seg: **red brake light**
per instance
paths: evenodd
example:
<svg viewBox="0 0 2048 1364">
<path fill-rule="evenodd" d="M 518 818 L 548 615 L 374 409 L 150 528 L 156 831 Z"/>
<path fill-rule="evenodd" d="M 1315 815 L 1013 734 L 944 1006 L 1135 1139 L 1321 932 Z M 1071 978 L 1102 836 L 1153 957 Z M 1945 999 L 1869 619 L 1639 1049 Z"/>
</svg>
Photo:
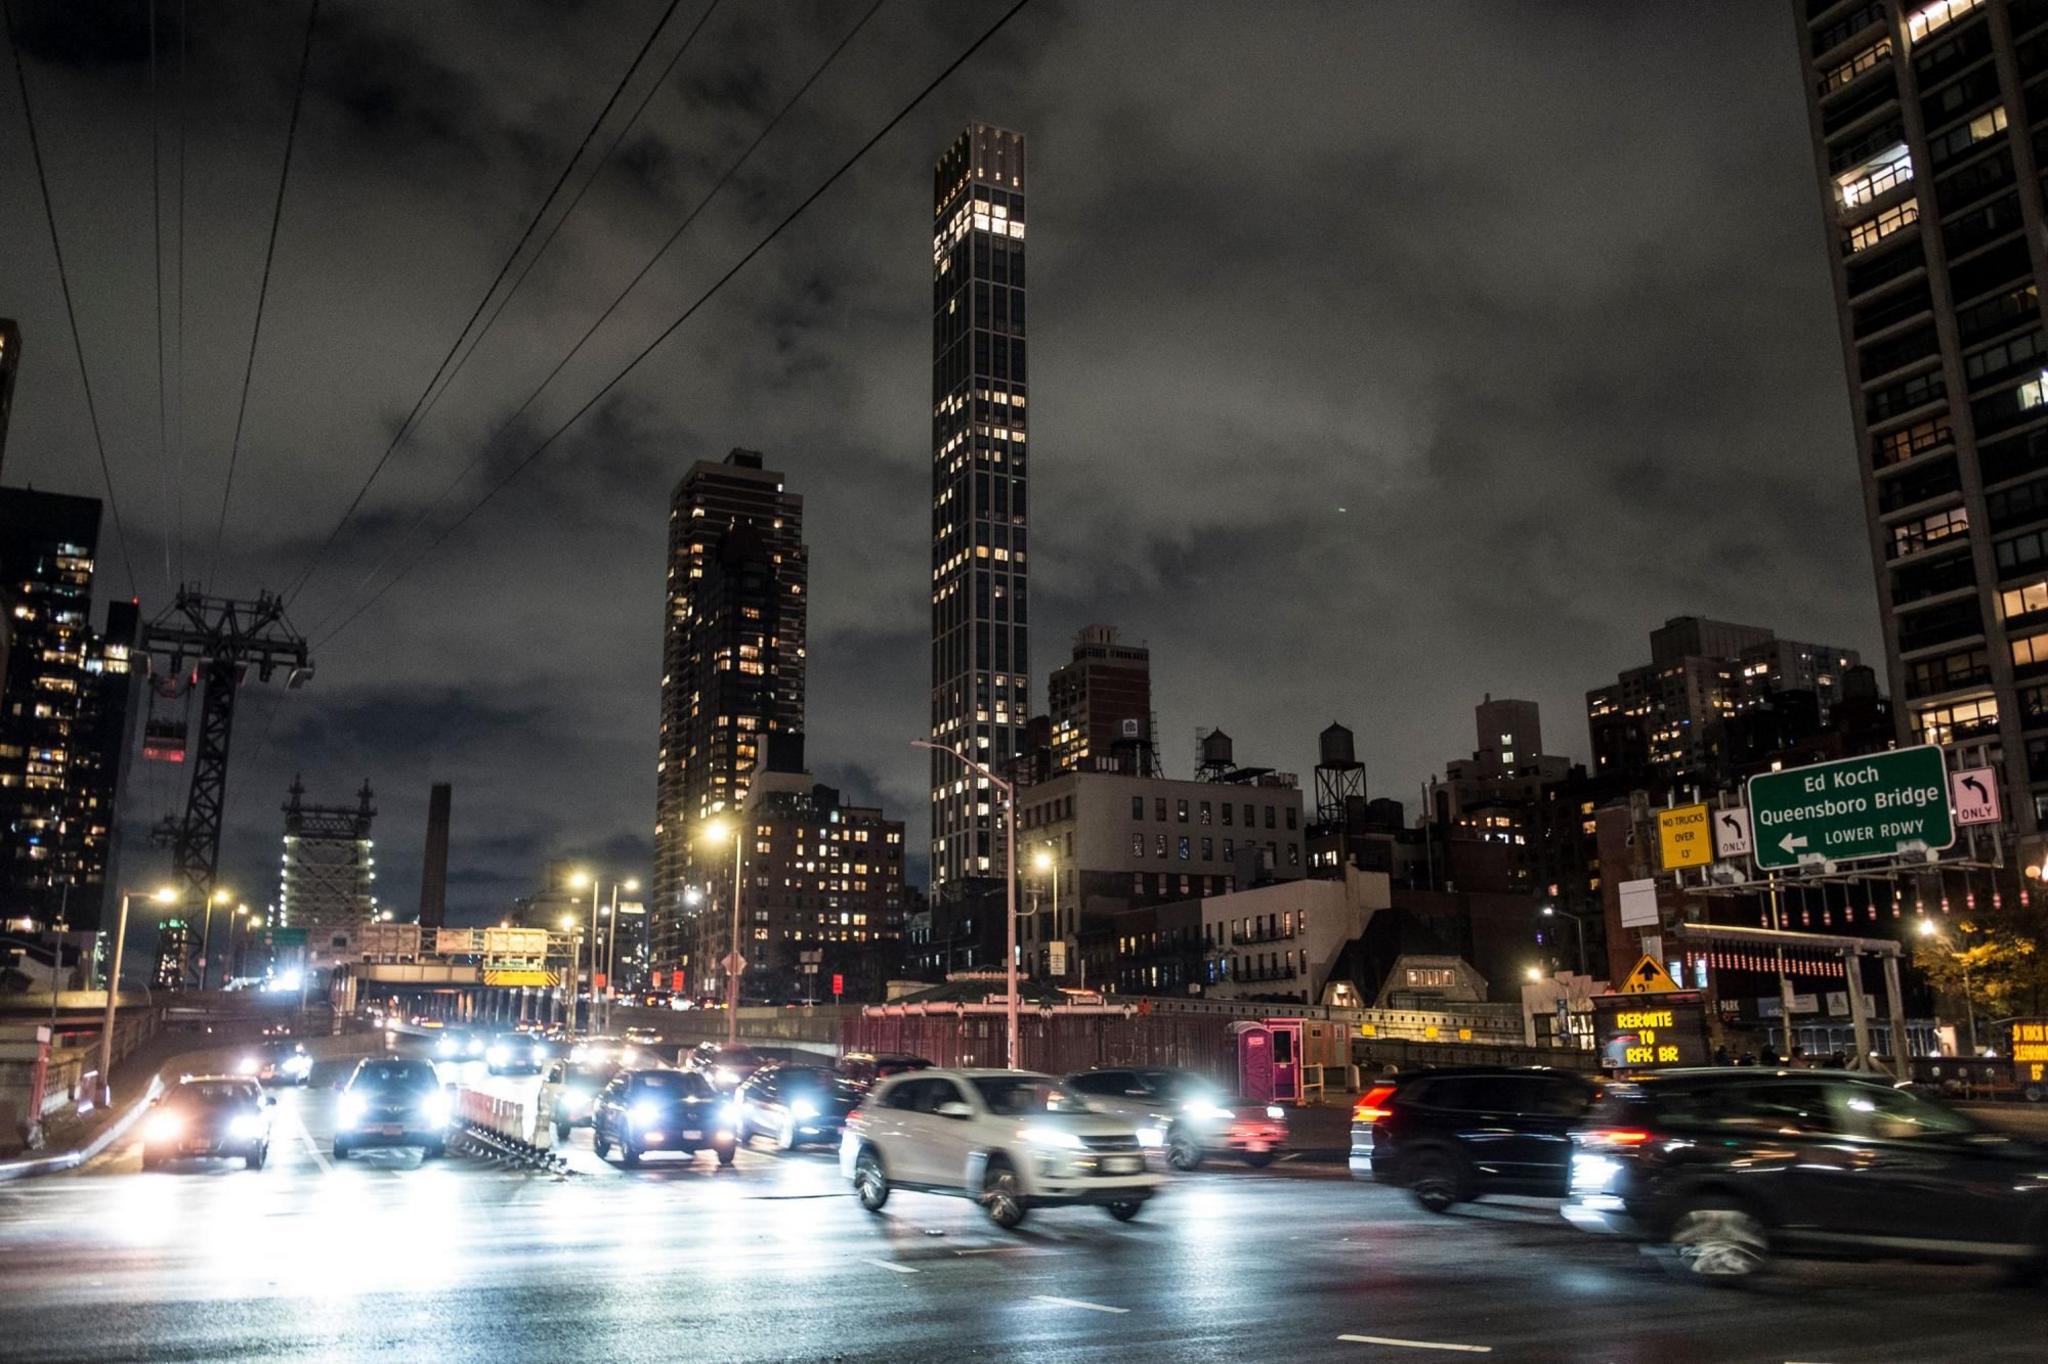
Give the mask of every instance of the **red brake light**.
<svg viewBox="0 0 2048 1364">
<path fill-rule="evenodd" d="M 1396 1092 L 1396 1086 L 1383 1084 L 1370 1089 L 1357 1101 L 1353 1116 L 1353 1122 L 1371 1122 L 1387 1115 L 1388 1110 L 1385 1106 Z"/>
<path fill-rule="evenodd" d="M 1588 1130 L 1584 1135 L 1586 1144 L 1594 1146 L 1629 1147 L 1645 1144 L 1651 1140 L 1652 1134 L 1643 1129 L 1609 1128 Z"/>
</svg>

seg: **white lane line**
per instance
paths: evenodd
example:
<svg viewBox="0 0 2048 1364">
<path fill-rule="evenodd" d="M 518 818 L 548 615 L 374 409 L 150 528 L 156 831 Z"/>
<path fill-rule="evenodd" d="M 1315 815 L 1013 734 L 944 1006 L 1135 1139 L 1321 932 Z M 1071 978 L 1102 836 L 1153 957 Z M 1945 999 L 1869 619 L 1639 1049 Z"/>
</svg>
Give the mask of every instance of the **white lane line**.
<svg viewBox="0 0 2048 1364">
<path fill-rule="evenodd" d="M 871 1265 L 900 1274 L 910 1275 L 919 1273 L 919 1269 L 880 1259 L 870 1258 L 864 1261 Z"/>
<path fill-rule="evenodd" d="M 1492 1347 L 1468 1344 L 1435 1342 L 1357 1334 L 1342 1334 L 1337 1339 L 1342 1342 L 1375 1344 L 1396 1347 L 1480 1354 L 1491 1353 Z"/>
<path fill-rule="evenodd" d="M 1081 1308 L 1111 1314 L 1128 1314 L 1128 1309 L 1063 1297 L 1044 1295 L 1032 1295 L 1032 1300 L 1050 1305 L 1068 1307 Z"/>
<path fill-rule="evenodd" d="M 331 1173 L 332 1165 L 327 1156 L 321 1152 L 295 1107 L 292 1115 L 298 1136 L 304 1143 L 308 1152 L 323 1173 Z"/>
</svg>

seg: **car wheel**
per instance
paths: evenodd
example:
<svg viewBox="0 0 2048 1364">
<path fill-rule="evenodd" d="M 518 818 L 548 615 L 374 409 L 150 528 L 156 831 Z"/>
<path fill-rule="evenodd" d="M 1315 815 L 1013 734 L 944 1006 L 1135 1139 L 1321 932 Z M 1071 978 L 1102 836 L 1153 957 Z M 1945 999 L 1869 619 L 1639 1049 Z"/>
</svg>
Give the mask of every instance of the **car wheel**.
<svg viewBox="0 0 2048 1364">
<path fill-rule="evenodd" d="M 872 1213 L 879 1213 L 889 1198 L 890 1186 L 877 1153 L 871 1147 L 862 1149 L 856 1158 L 853 1182 L 856 1195 L 862 1207 Z"/>
<path fill-rule="evenodd" d="M 347 1161 L 351 1155 L 351 1148 L 344 1142 L 338 1139 L 334 1143 L 332 1149 L 333 1159 L 337 1162 Z"/>
<path fill-rule="evenodd" d="M 572 1129 L 568 1123 L 557 1121 L 554 1125 L 554 1130 L 557 1143 L 565 1143 L 569 1141 Z"/>
<path fill-rule="evenodd" d="M 611 1143 L 603 1137 L 593 1131 L 593 1150 L 597 1157 L 602 1160 L 610 1159 Z"/>
<path fill-rule="evenodd" d="M 1263 1168 L 1273 1163 L 1276 1157 L 1276 1153 L 1269 1151 L 1262 1152 L 1246 1152 L 1243 1157 L 1246 1164 L 1252 1168 Z"/>
<path fill-rule="evenodd" d="M 793 1151 L 797 1145 L 795 1121 L 793 1116 L 786 1116 L 776 1137 L 776 1146 L 779 1151 L 786 1152 Z"/>
<path fill-rule="evenodd" d="M 264 1166 L 267 1156 L 267 1147 L 260 1146 L 251 1149 L 244 1157 L 245 1168 L 249 1170 L 261 1170 Z"/>
<path fill-rule="evenodd" d="M 729 1141 L 718 1145 L 714 1149 L 719 1165 L 723 1167 L 733 1166 L 736 1157 L 737 1143 Z"/>
<path fill-rule="evenodd" d="M 1178 1171 L 1191 1172 L 1199 1168 L 1203 1160 L 1204 1152 L 1199 1140 L 1195 1134 L 1182 1125 L 1177 1124 L 1167 1133 L 1167 1155 L 1169 1166 Z"/>
<path fill-rule="evenodd" d="M 1409 1182 L 1410 1188 L 1418 1203 L 1432 1213 L 1445 1213 L 1468 1196 L 1460 1168 L 1454 1156 L 1447 1152 L 1431 1150 L 1420 1153 L 1412 1160 Z"/>
<path fill-rule="evenodd" d="M 2030 1103 L 2037 1103 L 2042 1102 L 2044 1098 L 2048 1098 L 2048 1087 L 2040 1084 L 2028 1084 L 2022 1088 L 2021 1093 L 2023 1098 Z"/>
<path fill-rule="evenodd" d="M 1718 1283 L 1734 1283 L 1753 1277 L 1767 1266 L 1769 1253 L 1768 1236 L 1763 1223 L 1747 1209 L 1729 1200 L 1709 1200 L 1687 1207 L 1675 1218 L 1668 1238 L 1678 1267 L 1690 1276 Z"/>
<path fill-rule="evenodd" d="M 620 1163 L 627 1168 L 635 1167 L 639 1164 L 640 1153 L 628 1143 L 622 1143 L 620 1147 Z"/>
<path fill-rule="evenodd" d="M 1144 1200 L 1115 1201 L 1104 1205 L 1109 1215 L 1120 1222 L 1129 1222 L 1137 1217 L 1144 1205 Z"/>
<path fill-rule="evenodd" d="M 1016 1227 L 1025 1219 L 1026 1211 L 1017 1174 L 1005 1159 L 995 1158 L 990 1161 L 986 1170 L 980 1200 L 988 1216 L 999 1228 L 1010 1229 Z"/>
<path fill-rule="evenodd" d="M 445 1154 L 445 1142 L 436 1142 L 422 1148 L 422 1160 L 435 1160 L 443 1158 Z"/>
</svg>

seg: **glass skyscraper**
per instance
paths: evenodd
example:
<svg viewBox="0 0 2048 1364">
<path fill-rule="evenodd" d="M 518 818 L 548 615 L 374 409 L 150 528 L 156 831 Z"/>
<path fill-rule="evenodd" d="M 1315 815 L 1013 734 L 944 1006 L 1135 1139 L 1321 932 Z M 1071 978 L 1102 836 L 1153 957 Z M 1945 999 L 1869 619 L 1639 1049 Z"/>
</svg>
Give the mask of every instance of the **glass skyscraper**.
<svg viewBox="0 0 2048 1364">
<path fill-rule="evenodd" d="M 1029 710 L 1027 550 L 1027 405 L 1024 140 L 1020 133 L 973 123 L 938 159 L 934 179 L 933 298 L 932 737 L 992 766 L 1018 751 Z M 993 791 L 946 753 L 931 756 L 931 883 L 935 899 L 969 878 L 1003 874 L 1000 803 Z"/>
</svg>

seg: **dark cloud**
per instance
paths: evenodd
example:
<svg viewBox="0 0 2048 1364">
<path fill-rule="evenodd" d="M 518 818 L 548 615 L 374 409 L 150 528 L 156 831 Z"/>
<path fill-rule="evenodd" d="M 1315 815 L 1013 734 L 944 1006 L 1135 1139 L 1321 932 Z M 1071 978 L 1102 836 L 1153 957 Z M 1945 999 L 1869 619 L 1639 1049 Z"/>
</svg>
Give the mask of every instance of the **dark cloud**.
<svg viewBox="0 0 2048 1364">
<path fill-rule="evenodd" d="M 1166 766 L 1187 772 L 1198 725 L 1224 726 L 1245 759 L 1305 772 L 1328 719 L 1356 726 L 1376 794 L 1403 795 L 1471 744 L 1469 706 L 1488 690 L 1542 701 L 1552 748 L 1584 754 L 1583 690 L 1646 658 L 1649 628 L 1693 610 L 1874 650 L 1876 620 L 1792 27 L 1782 6 L 1263 5 L 1105 6 L 1040 0 L 560 442 L 339 638 L 322 641 L 315 687 L 282 702 L 268 740 L 239 739 L 229 864 L 270 876 L 282 788 L 300 768 L 328 801 L 375 782 L 386 893 L 409 905 L 429 781 L 455 782 L 455 904 L 490 915 L 552 855 L 597 858 L 644 875 L 651 820 L 667 495 L 691 461 L 758 447 L 804 497 L 813 569 L 808 747 L 817 776 L 923 827 L 925 764 L 907 745 L 927 721 L 930 161 L 971 116 L 1030 135 L 1035 670 L 1040 686 L 1078 625 L 1108 619 L 1152 646 Z M 654 2 L 387 4 L 325 6 L 219 580 L 242 591 L 294 575 L 324 538 L 662 6 Z M 394 460 L 293 614 L 331 629 L 378 564 L 409 562 L 419 510 L 482 451 L 456 508 L 516 463 L 1001 11 L 990 4 L 889 4 L 618 314 L 506 437 L 506 418 L 857 17 L 846 6 L 721 6 L 455 384 Z M 30 55 L 85 339 L 148 604 L 162 600 L 162 551 L 182 483 L 187 577 L 207 559 L 303 11 L 196 27 L 184 459 L 158 462 L 146 108 L 129 37 L 89 32 L 48 3 Z M 92 491 L 83 409 L 36 204 L 18 194 L 0 203 L 13 310 L 29 336 L 8 478 Z M 0 177 L 28 184 L 22 140 L 0 133 Z M 700 11 L 691 4 L 654 53 L 664 63 Z M 157 810 L 176 795 L 152 772 L 140 803 Z"/>
</svg>

